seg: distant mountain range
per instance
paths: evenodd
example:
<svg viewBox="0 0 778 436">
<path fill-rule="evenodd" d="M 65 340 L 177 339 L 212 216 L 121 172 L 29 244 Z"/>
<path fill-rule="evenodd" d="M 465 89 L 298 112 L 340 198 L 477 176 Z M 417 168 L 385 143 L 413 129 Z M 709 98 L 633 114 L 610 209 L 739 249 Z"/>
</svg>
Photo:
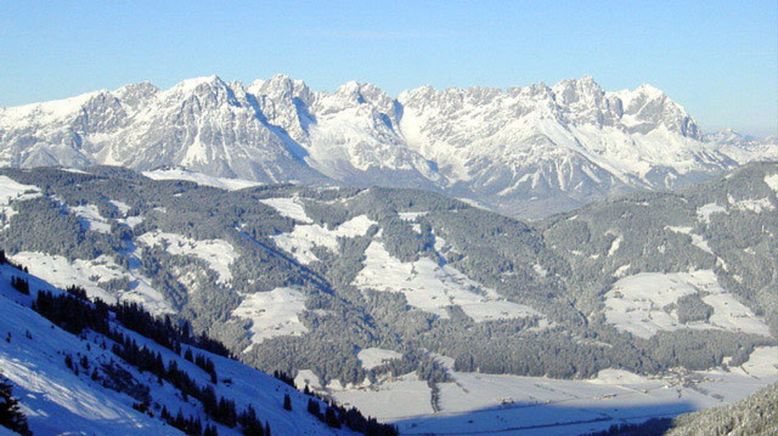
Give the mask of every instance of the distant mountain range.
<svg viewBox="0 0 778 436">
<path fill-rule="evenodd" d="M 186 80 L 164 91 L 147 82 L 130 84 L 113 91 L 102 90 L 67 99 L 0 109 L 0 166 L 26 167 L 59 165 L 80 168 L 98 164 L 118 165 L 142 171 L 172 165 L 210 175 L 264 182 L 288 182 L 422 188 L 477 202 L 481 205 L 512 216 L 537 217 L 569 209 L 612 194 L 638 189 L 668 189 L 686 185 L 750 161 L 778 159 L 778 138 L 753 139 L 729 130 L 705 136 L 688 112 L 658 89 L 646 84 L 633 89 L 607 93 L 591 77 L 513 88 L 453 88 L 442 90 L 424 87 L 402 92 L 395 99 L 374 85 L 348 82 L 333 92 L 314 92 L 303 82 L 280 75 L 246 85 L 212 76 Z"/>
</svg>

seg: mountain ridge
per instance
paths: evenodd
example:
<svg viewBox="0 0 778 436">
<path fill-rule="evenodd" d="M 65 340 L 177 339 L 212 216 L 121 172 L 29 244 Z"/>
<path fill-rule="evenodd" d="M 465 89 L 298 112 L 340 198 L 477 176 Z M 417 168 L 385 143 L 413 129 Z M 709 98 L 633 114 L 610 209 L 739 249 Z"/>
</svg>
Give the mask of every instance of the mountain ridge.
<svg viewBox="0 0 778 436">
<path fill-rule="evenodd" d="M 654 86 L 644 84 L 632 90 L 606 91 L 590 76 L 562 81 L 550 86 L 541 83 L 523 87 L 495 88 L 478 87 L 437 89 L 425 86 L 401 92 L 395 98 L 373 84 L 349 81 L 332 92 L 312 91 L 305 82 L 281 74 L 245 85 L 213 75 L 184 80 L 164 91 L 145 81 L 110 90 L 101 90 L 66 99 L 0 109 L 0 163 L 6 166 L 29 167 L 59 165 L 80 168 L 97 164 L 119 165 L 142 171 L 162 166 L 180 166 L 212 176 L 237 178 L 270 183 L 341 184 L 356 186 L 418 187 L 480 202 L 491 209 L 513 216 L 538 217 L 569 209 L 615 194 L 639 189 L 671 189 L 693 183 L 752 160 L 777 159 L 775 138 L 759 140 L 734 134 L 704 134 L 684 108 Z"/>
</svg>

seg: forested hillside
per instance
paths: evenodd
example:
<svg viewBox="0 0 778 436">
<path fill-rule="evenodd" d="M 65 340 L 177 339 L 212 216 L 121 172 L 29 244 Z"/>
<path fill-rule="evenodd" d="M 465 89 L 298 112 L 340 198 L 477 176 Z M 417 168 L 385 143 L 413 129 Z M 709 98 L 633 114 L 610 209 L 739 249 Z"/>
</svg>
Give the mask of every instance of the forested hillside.
<svg viewBox="0 0 778 436">
<path fill-rule="evenodd" d="M 77 285 L 109 303 L 139 303 L 149 311 L 189 322 L 194 331 L 221 341 L 238 359 L 262 369 L 295 375 L 308 369 L 325 384 L 336 379 L 345 386 L 413 372 L 432 385 L 448 377 L 435 356 L 453 358 L 455 370 L 567 378 L 591 377 L 602 369 L 617 368 L 655 375 L 676 367 L 698 370 L 745 362 L 756 347 L 776 346 L 778 198 L 778 165 L 755 163 L 722 179 L 677 193 L 632 194 L 529 225 L 428 192 L 397 189 L 308 188 L 290 185 L 266 185 L 225 190 L 180 180 L 154 180 L 124 169 L 96 167 L 84 172 L 54 169 L 2 170 L 3 229 L 0 238 L 10 257 L 58 286 Z M 365 361 L 369 354 L 384 356 L 373 365 Z"/>
</svg>

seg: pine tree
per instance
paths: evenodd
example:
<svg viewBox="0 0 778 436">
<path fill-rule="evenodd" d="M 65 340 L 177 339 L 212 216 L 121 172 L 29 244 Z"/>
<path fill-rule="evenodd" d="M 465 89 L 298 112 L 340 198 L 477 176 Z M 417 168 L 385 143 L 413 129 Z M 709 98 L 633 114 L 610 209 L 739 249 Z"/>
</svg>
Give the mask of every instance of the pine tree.
<svg viewBox="0 0 778 436">
<path fill-rule="evenodd" d="M 340 428 L 341 426 L 340 422 L 335 412 L 335 409 L 331 406 L 326 409 L 325 416 L 325 421 L 328 426 L 335 428 Z"/>
<path fill-rule="evenodd" d="M 320 416 L 320 409 L 319 402 L 313 398 L 309 398 L 307 406 L 307 411 L 311 414 L 315 416 Z"/>
<path fill-rule="evenodd" d="M 215 425 L 207 424 L 204 429 L 203 436 L 218 436 L 218 431 Z"/>
<path fill-rule="evenodd" d="M 27 422 L 27 418 L 21 411 L 19 405 L 18 400 L 12 396 L 13 386 L 4 377 L 0 376 L 0 425 L 10 429 L 24 436 L 31 435 Z"/>
</svg>

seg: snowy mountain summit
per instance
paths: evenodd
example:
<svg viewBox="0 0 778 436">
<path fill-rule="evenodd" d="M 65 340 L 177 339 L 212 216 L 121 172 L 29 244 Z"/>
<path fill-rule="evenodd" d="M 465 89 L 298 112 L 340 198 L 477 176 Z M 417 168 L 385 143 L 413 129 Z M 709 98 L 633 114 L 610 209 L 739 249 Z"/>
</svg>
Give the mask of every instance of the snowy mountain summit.
<svg viewBox="0 0 778 436">
<path fill-rule="evenodd" d="M 777 157 L 775 137 L 762 142 L 737 135 L 703 135 L 693 118 L 667 95 L 650 85 L 614 92 L 604 91 L 591 77 L 512 88 L 451 88 L 439 91 L 428 86 L 402 92 L 396 99 L 374 85 L 348 82 L 333 92 L 312 91 L 304 82 L 280 75 L 246 85 L 212 76 L 185 80 L 164 91 L 146 82 L 127 85 L 113 91 L 102 90 L 67 99 L 0 109 L 0 165 L 26 167 L 57 165 L 76 167 L 104 164 L 147 170 L 163 166 L 179 166 L 211 176 L 237 178 L 261 182 L 335 183 L 425 188 L 465 198 L 510 215 L 533 217 L 571 208 L 612 193 L 640 189 L 666 189 L 684 185 L 749 161 Z"/>
</svg>

